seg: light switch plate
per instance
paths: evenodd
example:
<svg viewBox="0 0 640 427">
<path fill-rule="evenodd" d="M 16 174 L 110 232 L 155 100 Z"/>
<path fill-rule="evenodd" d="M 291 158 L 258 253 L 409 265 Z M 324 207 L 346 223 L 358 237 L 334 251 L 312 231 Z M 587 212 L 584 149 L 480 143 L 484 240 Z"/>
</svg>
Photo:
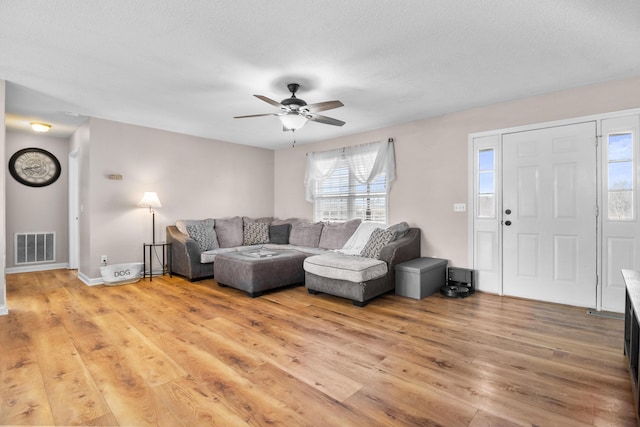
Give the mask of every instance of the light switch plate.
<svg viewBox="0 0 640 427">
<path fill-rule="evenodd" d="M 466 204 L 462 203 L 456 203 L 458 204 L 454 204 L 453 208 L 454 212 L 465 212 L 466 210 Z"/>
</svg>

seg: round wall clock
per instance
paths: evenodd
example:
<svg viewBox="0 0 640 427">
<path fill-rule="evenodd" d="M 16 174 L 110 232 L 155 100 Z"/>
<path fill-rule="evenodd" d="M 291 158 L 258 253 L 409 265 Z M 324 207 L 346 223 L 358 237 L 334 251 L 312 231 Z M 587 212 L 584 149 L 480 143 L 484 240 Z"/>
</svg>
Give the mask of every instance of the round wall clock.
<svg viewBox="0 0 640 427">
<path fill-rule="evenodd" d="M 35 187 L 41 187 L 49 185 L 56 181 L 59 177 L 61 173 L 61 165 L 57 158 L 51 153 L 45 150 L 38 148 L 26 148 L 18 151 L 12 155 L 9 161 L 9 170 L 14 179 L 25 185 Z"/>
</svg>

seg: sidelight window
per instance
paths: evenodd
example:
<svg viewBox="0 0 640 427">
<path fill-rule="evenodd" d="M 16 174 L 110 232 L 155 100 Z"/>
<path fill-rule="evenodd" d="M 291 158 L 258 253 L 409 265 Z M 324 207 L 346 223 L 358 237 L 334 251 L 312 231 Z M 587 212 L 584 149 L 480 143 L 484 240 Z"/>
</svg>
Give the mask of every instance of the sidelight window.
<svg viewBox="0 0 640 427">
<path fill-rule="evenodd" d="M 496 214 L 495 174 L 495 156 L 494 149 L 484 149 L 478 151 L 477 201 L 478 208 L 477 215 L 480 218 L 494 218 Z"/>
<path fill-rule="evenodd" d="M 607 175 L 608 191 L 608 220 L 619 221 L 633 220 L 635 216 L 634 209 L 634 175 L 633 142 L 632 133 L 619 133 L 609 134 L 607 142 L 608 158 L 608 171 Z"/>
</svg>

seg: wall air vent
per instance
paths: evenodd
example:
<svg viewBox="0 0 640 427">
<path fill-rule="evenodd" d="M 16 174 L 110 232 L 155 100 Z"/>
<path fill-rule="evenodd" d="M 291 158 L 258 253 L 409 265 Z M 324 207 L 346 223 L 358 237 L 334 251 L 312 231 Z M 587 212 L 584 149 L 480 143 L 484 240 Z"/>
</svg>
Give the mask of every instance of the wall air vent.
<svg viewBox="0 0 640 427">
<path fill-rule="evenodd" d="M 42 233 L 16 233 L 14 241 L 15 265 L 38 263 L 55 262 L 55 232 L 44 232 Z"/>
</svg>

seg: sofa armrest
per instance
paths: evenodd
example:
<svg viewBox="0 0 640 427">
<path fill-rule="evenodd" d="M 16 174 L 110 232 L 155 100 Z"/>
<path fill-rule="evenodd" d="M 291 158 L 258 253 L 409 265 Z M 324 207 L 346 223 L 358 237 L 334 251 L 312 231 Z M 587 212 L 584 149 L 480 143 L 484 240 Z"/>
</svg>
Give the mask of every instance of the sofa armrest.
<svg viewBox="0 0 640 427">
<path fill-rule="evenodd" d="M 201 264 L 201 252 L 199 246 L 196 241 L 178 230 L 175 226 L 166 226 L 167 243 L 171 243 L 171 265 L 170 267 L 172 272 L 186 277 L 190 280 L 211 276 L 213 272 L 212 264 L 207 268 Z"/>
<path fill-rule="evenodd" d="M 406 235 L 399 239 L 390 243 L 382 248 L 379 258 L 388 263 L 389 276 L 395 286 L 395 265 L 404 262 L 421 257 L 421 237 L 419 228 L 410 228 Z"/>
</svg>

